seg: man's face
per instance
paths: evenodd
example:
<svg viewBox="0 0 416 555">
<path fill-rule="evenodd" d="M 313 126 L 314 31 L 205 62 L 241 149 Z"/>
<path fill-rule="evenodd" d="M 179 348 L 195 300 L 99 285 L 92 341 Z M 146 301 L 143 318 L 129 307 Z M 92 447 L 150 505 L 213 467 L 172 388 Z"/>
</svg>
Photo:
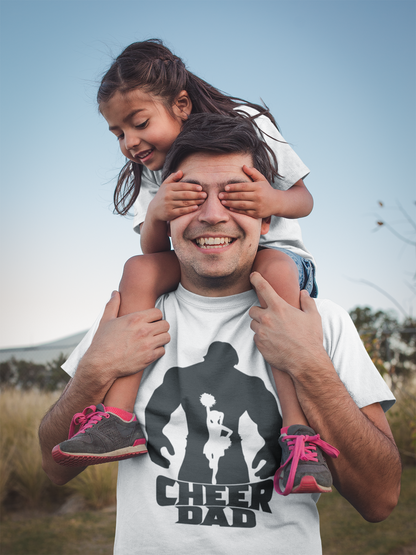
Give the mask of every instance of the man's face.
<svg viewBox="0 0 416 555">
<path fill-rule="evenodd" d="M 170 222 L 170 232 L 173 245 L 181 267 L 181 282 L 184 287 L 192 292 L 206 296 L 224 296 L 236 294 L 250 289 L 249 276 L 258 247 L 260 235 L 268 232 L 269 221 L 254 218 L 244 215 L 231 212 L 221 204 L 218 195 L 227 184 L 249 182 L 250 178 L 241 170 L 244 164 L 252 167 L 252 159 L 250 155 L 242 154 L 224 154 L 218 155 L 202 153 L 189 156 L 181 163 L 179 168 L 184 174 L 181 181 L 199 184 L 207 194 L 207 198 L 195 212 L 177 218 Z"/>
</svg>

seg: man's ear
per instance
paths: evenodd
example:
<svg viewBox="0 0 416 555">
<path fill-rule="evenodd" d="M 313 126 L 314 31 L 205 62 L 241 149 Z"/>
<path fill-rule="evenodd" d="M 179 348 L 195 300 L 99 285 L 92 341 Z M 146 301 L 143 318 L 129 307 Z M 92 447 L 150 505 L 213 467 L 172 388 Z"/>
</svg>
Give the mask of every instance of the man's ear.
<svg viewBox="0 0 416 555">
<path fill-rule="evenodd" d="M 185 121 L 191 113 L 192 109 L 192 103 L 187 91 L 183 90 L 176 97 L 172 106 L 173 111 L 175 115 Z"/>
<path fill-rule="evenodd" d="M 264 235 L 269 231 L 271 220 L 271 216 L 262 219 L 261 230 L 261 234 Z"/>
</svg>

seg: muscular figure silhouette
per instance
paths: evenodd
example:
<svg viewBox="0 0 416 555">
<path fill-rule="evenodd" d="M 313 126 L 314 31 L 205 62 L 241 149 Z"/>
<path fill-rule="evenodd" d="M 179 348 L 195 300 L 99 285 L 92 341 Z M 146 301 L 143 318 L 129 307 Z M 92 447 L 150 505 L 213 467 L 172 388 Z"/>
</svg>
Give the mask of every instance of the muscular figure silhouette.
<svg viewBox="0 0 416 555">
<path fill-rule="evenodd" d="M 242 447 L 242 439 L 238 432 L 239 421 L 245 411 L 257 426 L 259 435 L 265 440 L 264 446 L 260 448 L 253 460 L 252 467 L 256 468 L 262 463 L 261 468 L 254 474 L 263 480 L 274 474 L 280 460 L 280 448 L 278 444 L 279 431 L 282 423 L 275 398 L 267 389 L 260 378 L 248 376 L 234 367 L 239 360 L 235 350 L 229 343 L 213 342 L 209 348 L 203 362 L 185 368 L 173 367 L 167 371 L 163 382 L 154 392 L 146 408 L 146 424 L 148 436 L 148 450 L 152 461 L 164 468 L 169 468 L 170 461 L 160 453 L 164 446 L 171 455 L 174 455 L 174 449 L 168 437 L 163 433 L 163 429 L 169 421 L 172 413 L 181 405 L 185 413 L 188 431 L 185 455 L 177 479 L 190 482 L 213 483 L 213 467 L 206 455 L 208 439 L 211 445 L 215 440 L 209 432 L 207 421 L 207 407 L 200 401 L 211 396 L 215 401 L 215 410 L 221 413 L 221 426 L 227 430 L 227 448 L 224 450 L 224 438 L 219 437 L 219 451 L 223 451 L 215 466 L 215 483 L 220 484 L 230 484 L 245 483 L 249 482 L 249 474 Z"/>
</svg>

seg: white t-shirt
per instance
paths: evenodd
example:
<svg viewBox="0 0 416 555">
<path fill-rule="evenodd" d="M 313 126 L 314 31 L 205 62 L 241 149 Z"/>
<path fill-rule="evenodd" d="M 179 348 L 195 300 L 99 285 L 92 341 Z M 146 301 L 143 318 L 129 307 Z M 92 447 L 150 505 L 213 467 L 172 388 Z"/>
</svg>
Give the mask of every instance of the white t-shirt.
<svg viewBox="0 0 416 555">
<path fill-rule="evenodd" d="M 261 137 L 275 153 L 278 163 L 278 171 L 282 179 L 276 178 L 272 185 L 275 189 L 287 190 L 298 181 L 305 178 L 309 173 L 308 168 L 285 140 L 267 116 L 260 116 L 254 120 L 261 131 Z M 303 242 L 300 226 L 297 219 L 289 219 L 272 216 L 269 233 L 260 237 L 260 245 L 270 248 L 280 248 L 287 249 L 305 258 L 314 262 L 312 255 L 308 252 Z M 140 193 L 134 204 L 134 214 L 133 229 L 140 234 L 140 225 L 144 222 L 149 204 L 156 194 L 162 182 L 162 170 L 152 172 L 144 167 L 142 172 Z M 240 106 L 237 110 L 242 110 L 251 116 L 258 112 L 249 106 Z"/>
<path fill-rule="evenodd" d="M 277 443 L 282 422 L 271 369 L 255 346 L 248 311 L 259 302 L 254 291 L 223 298 L 200 297 L 179 286 L 178 290 L 159 298 L 157 305 L 170 325 L 171 340 L 163 357 L 145 369 L 134 410 L 147 436 L 149 453 L 119 463 L 115 555 L 198 553 L 202 555 L 251 555 L 260 551 L 265 555 L 321 555 L 321 548 L 317 506 L 318 495 L 301 494 L 282 497 L 273 491 L 273 476 L 280 463 L 280 451 Z M 329 300 L 315 300 L 322 318 L 325 347 L 349 393 L 360 408 L 379 401 L 386 411 L 394 402 L 393 396 L 369 358 L 348 314 Z M 89 344 L 88 339 L 66 362 L 64 369 L 73 376 L 79 361 Z"/>
</svg>

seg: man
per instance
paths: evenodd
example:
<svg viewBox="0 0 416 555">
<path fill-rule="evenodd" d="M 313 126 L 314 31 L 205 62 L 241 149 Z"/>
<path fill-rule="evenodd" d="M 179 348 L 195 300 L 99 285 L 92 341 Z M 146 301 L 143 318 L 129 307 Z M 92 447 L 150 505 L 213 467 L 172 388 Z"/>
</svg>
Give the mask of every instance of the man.
<svg viewBox="0 0 416 555">
<path fill-rule="evenodd" d="M 280 450 L 276 441 L 282 424 L 269 364 L 284 371 L 292 378 L 303 410 L 312 428 L 342 453 L 336 460 L 328 461 L 337 490 L 369 521 L 384 520 L 398 502 L 401 462 L 383 411 L 393 404 L 392 395 L 370 361 L 347 314 L 329 301 L 313 301 L 305 292 L 301 292 L 301 311 L 286 304 L 259 274 L 250 274 L 261 233 L 266 233 L 270 222 L 229 211 L 222 205 L 218 195 L 227 184 L 249 180 L 242 168 L 244 164 L 262 171 L 244 138 L 253 132 L 251 125 L 240 120 L 204 113 L 190 118 L 166 159 L 166 172 L 182 170 L 184 182 L 200 183 L 208 197 L 196 212 L 176 218 L 169 224 L 172 242 L 181 267 L 181 283 L 178 290 L 160 298 L 156 309 L 117 318 L 120 297 L 115 293 L 109 302 L 91 344 L 78 364 L 70 363 L 71 382 L 41 424 L 40 435 L 45 470 L 54 482 L 64 484 L 81 470 L 55 464 L 50 449 L 65 438 L 73 414 L 88 405 L 100 403 L 116 378 L 145 369 L 134 411 L 148 436 L 149 454 L 119 463 L 117 524 L 115 554 L 183 553 L 190 549 L 202 554 L 227 553 L 320 554 L 321 550 L 316 494 L 280 496 L 273 491 L 273 476 L 280 463 Z M 264 301 L 264 308 L 260 307 L 252 285 Z M 213 247 L 207 239 L 212 237 L 219 239 Z"/>
</svg>

